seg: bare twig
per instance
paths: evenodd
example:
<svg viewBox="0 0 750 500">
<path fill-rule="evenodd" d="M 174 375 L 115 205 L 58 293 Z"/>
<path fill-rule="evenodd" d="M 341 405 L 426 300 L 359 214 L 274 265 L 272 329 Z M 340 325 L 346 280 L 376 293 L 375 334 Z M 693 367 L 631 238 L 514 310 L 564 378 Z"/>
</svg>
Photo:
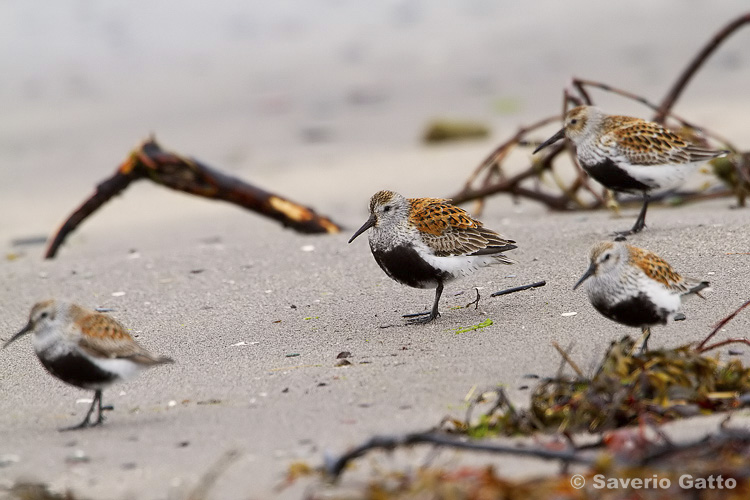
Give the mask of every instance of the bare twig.
<svg viewBox="0 0 750 500">
<path fill-rule="evenodd" d="M 516 292 L 534 288 L 541 287 L 546 285 L 546 281 L 542 280 L 543 281 L 536 282 L 531 284 L 514 287 L 492 293 L 490 296 L 493 297 L 499 296 Z"/>
<path fill-rule="evenodd" d="M 428 444 L 466 450 L 508 455 L 530 457 L 545 460 L 558 460 L 563 462 L 590 465 L 594 463 L 592 459 L 580 456 L 576 451 L 558 451 L 534 448 L 520 448 L 516 447 L 461 440 L 444 436 L 430 432 L 424 433 L 414 433 L 397 436 L 376 436 L 371 438 L 364 443 L 337 458 L 327 457 L 325 461 L 325 469 L 328 474 L 337 479 L 349 462 L 364 455 L 370 450 L 379 449 L 391 450 L 403 446 L 409 446 L 419 444 Z"/>
<path fill-rule="evenodd" d="M 729 343 L 746 341 L 746 339 L 736 339 L 732 342 L 725 341 L 706 347 L 706 345 L 710 339 L 714 336 L 730 321 L 746 307 L 750 305 L 750 300 L 748 300 L 737 309 L 726 317 L 721 320 L 715 325 L 713 330 L 709 334 L 695 349 L 700 353 L 706 352 L 706 351 Z"/>
<path fill-rule="evenodd" d="M 462 195 L 472 191 L 471 185 L 484 170 L 489 170 L 488 174 L 482 186 L 486 187 L 496 166 L 505 158 L 511 149 L 515 146 L 530 132 L 536 130 L 556 121 L 560 120 L 560 116 L 551 116 L 525 127 L 521 127 L 512 138 L 496 147 L 480 164 L 469 177 L 466 182 L 463 190 L 458 194 L 450 197 L 453 202 L 458 204 L 470 200 Z M 475 199 L 475 196 L 470 199 Z"/>
<path fill-rule="evenodd" d="M 592 100 L 585 89 L 584 85 L 586 84 L 586 81 L 579 79 L 574 77 L 572 81 L 573 86 L 581 96 L 583 100 L 586 105 L 592 105 L 593 101 Z"/>
<path fill-rule="evenodd" d="M 467 308 L 472 305 L 475 305 L 475 310 L 478 309 L 478 305 L 480 300 L 480 295 L 479 288 L 475 287 L 476 294 L 476 298 L 471 302 L 470 302 L 463 307 Z"/>
<path fill-rule="evenodd" d="M 745 24 L 750 23 L 750 12 L 740 16 L 731 22 L 719 31 L 693 59 L 669 91 L 662 102 L 654 118 L 654 121 L 662 122 L 691 79 L 697 71 L 707 59 L 719 46 L 726 39 L 738 29 Z"/>
<path fill-rule="evenodd" d="M 578 366 L 565 350 L 554 340 L 552 343 L 553 346 L 568 364 L 576 373 L 579 377 L 583 378 L 584 374 Z"/>
<path fill-rule="evenodd" d="M 741 343 L 750 346 L 750 340 L 746 336 L 741 338 L 732 338 L 717 342 L 713 344 L 706 346 L 698 352 L 703 353 L 714 349 L 728 345 L 733 344 Z"/>
</svg>

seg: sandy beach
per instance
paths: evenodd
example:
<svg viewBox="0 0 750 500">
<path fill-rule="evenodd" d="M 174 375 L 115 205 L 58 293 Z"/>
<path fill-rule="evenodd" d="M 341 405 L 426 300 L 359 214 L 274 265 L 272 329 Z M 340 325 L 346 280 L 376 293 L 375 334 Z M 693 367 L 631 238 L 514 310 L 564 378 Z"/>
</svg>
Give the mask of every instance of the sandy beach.
<svg viewBox="0 0 750 500">
<path fill-rule="evenodd" d="M 367 217 L 367 199 L 385 187 L 409 196 L 447 196 L 457 190 L 474 167 L 505 137 L 521 125 L 559 110 L 562 89 L 573 75 L 597 78 L 658 100 L 694 52 L 745 5 L 741 2 L 694 2 L 686 13 L 681 2 L 630 2 L 634 13 L 646 5 L 658 11 L 649 17 L 614 11 L 595 2 L 580 2 L 579 15 L 549 0 L 534 8 L 475 1 L 460 7 L 451 2 L 395 2 L 375 8 L 321 0 L 307 12 L 286 4 L 266 13 L 259 5 L 225 2 L 211 15 L 117 2 L 108 7 L 65 3 L 39 14 L 15 1 L 4 5 L 3 32 L 25 59 L 13 57 L 6 46 L 1 69 L 14 76 L 0 91 L 2 106 L 0 156 L 0 250 L 0 340 L 24 327 L 31 305 L 49 296 L 107 309 L 147 348 L 177 361 L 104 391 L 105 403 L 115 406 L 102 427 L 69 434 L 56 431 L 82 418 L 92 394 L 63 384 L 43 371 L 27 338 L 0 352 L 0 492 L 18 481 L 39 481 L 90 499 L 183 499 L 215 461 L 232 449 L 240 452 L 208 498 L 300 498 L 308 483 L 277 491 L 289 463 L 300 459 L 319 466 L 325 452 L 340 453 L 374 434 L 405 432 L 433 427 L 446 415 L 462 416 L 465 395 L 473 388 L 505 384 L 514 402 L 528 401 L 527 374 L 550 375 L 560 363 L 551 341 L 567 347 L 584 370 L 592 370 L 610 342 L 634 331 L 600 317 L 574 283 L 586 268 L 588 247 L 614 230 L 630 227 L 638 209 L 626 208 L 618 219 L 611 211 L 555 213 L 536 203 L 499 196 L 489 199 L 481 219 L 488 226 L 517 241 L 516 265 L 487 268 L 445 287 L 439 320 L 424 326 L 401 327 L 400 315 L 430 307 L 434 292 L 404 287 L 387 278 L 374 262 L 364 237 L 347 246 L 347 239 Z M 654 329 L 651 347 L 673 346 L 702 339 L 714 323 L 748 299 L 750 216 L 729 197 L 677 207 L 654 206 L 649 212 L 648 229 L 630 240 L 663 256 L 681 273 L 713 282 L 711 293 L 683 304 L 687 320 Z M 303 236 L 236 207 L 177 194 L 144 182 L 136 183 L 80 227 L 52 260 L 42 260 L 42 242 L 141 139 L 152 132 L 169 148 L 314 208 L 346 227 L 340 235 Z M 717 130 L 742 147 L 750 142 L 745 117 L 750 113 L 748 32 L 742 30 L 712 59 L 676 107 L 680 114 Z M 425 122 L 436 116 L 479 119 L 493 126 L 490 139 L 433 148 L 418 143 Z M 500 473 L 528 477 L 546 469 L 516 459 L 497 461 Z M 677 422 L 668 428 L 679 436 L 715 427 L 716 418 Z M 642 107 L 602 94 L 602 102 L 619 111 L 649 116 Z M 492 299 L 491 292 L 546 279 L 546 287 Z M 741 315 L 720 335 L 745 336 L 750 328 L 750 315 Z M 455 453 L 441 454 L 446 464 L 478 459 Z M 455 332 L 489 318 L 493 325 L 473 332 Z M 425 454 L 415 450 L 400 459 L 416 465 Z M 351 352 L 351 366 L 335 366 L 342 351 Z M 35 42 L 47 29 L 57 48 Z M 482 295 L 478 308 L 460 308 L 473 300 L 476 286 Z M 607 33 L 602 26 L 615 15 L 620 22 Z M 712 180 L 707 174 L 695 174 L 692 185 Z M 174 14 L 183 30 L 162 22 Z M 740 348 L 742 361 L 750 364 L 750 349 Z M 199 41 L 184 33 L 200 26 Z M 355 472 L 366 476 L 369 458 Z M 631 40 L 634 31 L 650 40 Z M 164 38 L 152 33 L 164 25 Z M 596 36 L 596 50 L 585 51 Z"/>
</svg>

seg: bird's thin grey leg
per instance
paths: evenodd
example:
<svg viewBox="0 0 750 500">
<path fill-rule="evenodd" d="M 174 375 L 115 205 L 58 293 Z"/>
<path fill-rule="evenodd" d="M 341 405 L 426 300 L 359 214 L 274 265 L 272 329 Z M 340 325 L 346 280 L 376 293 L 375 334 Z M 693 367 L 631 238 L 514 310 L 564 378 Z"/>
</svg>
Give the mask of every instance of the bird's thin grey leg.
<svg viewBox="0 0 750 500">
<path fill-rule="evenodd" d="M 104 421 L 103 409 L 107 409 L 102 407 L 102 391 L 97 389 L 96 394 L 97 392 L 98 404 L 98 417 L 96 421 L 91 425 L 93 426 L 102 424 Z"/>
<path fill-rule="evenodd" d="M 645 222 L 648 205 L 650 200 L 648 194 L 644 192 L 643 204 L 640 212 L 632 228 L 628 231 L 624 231 L 616 232 L 615 235 L 623 237 L 630 235 L 635 234 L 643 230 L 646 226 Z"/>
<path fill-rule="evenodd" d="M 643 201 L 643 205 L 638 217 L 631 231 L 632 234 L 637 233 L 644 229 L 646 227 L 645 222 L 647 210 L 649 202 L 649 195 L 646 193 L 644 193 Z"/>
<path fill-rule="evenodd" d="M 73 426 L 60 429 L 60 431 L 66 431 L 82 429 L 90 426 L 94 426 L 103 423 L 104 419 L 102 415 L 101 398 L 102 400 L 102 391 L 98 388 L 95 392 L 95 395 L 91 405 L 88 410 L 84 419 L 80 424 Z M 98 418 L 96 422 L 92 424 L 90 420 L 95 408 L 98 409 Z"/>
<path fill-rule="evenodd" d="M 434 303 L 431 311 L 427 311 L 419 313 L 404 315 L 405 318 L 410 318 L 408 321 L 409 324 L 423 324 L 431 321 L 440 316 L 438 308 L 440 298 L 443 291 L 443 283 L 439 281 L 436 291 Z"/>
</svg>

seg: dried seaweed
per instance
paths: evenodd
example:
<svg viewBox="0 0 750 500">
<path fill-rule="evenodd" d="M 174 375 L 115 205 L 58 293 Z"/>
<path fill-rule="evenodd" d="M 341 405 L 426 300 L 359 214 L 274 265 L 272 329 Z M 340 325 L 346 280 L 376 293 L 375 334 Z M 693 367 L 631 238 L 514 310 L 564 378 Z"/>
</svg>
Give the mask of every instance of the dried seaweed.
<svg viewBox="0 0 750 500">
<path fill-rule="evenodd" d="M 629 337 L 613 342 L 593 376 L 586 378 L 567 352 L 555 344 L 564 359 L 556 377 L 541 380 L 533 394 L 528 408 L 519 409 L 512 405 L 502 388 L 479 395 L 469 407 L 464 420 L 446 418 L 438 429 L 395 436 L 375 436 L 337 457 L 328 456 L 320 469 L 305 468 L 304 474 L 299 474 L 299 466 L 289 473 L 286 484 L 306 474 L 338 479 L 352 461 L 374 450 L 391 450 L 405 446 L 424 445 L 560 462 L 563 468 L 560 474 L 523 480 L 502 478 L 490 467 L 464 467 L 453 470 L 430 467 L 413 468 L 406 472 L 377 472 L 369 482 L 338 496 L 336 490 L 325 489 L 324 498 L 369 498 L 388 499 L 411 498 L 588 498 L 630 498 L 634 492 L 638 498 L 747 498 L 750 488 L 750 431 L 731 429 L 723 422 L 718 432 L 690 442 L 675 443 L 658 427 L 660 423 L 689 416 L 732 410 L 750 403 L 750 369 L 736 359 L 724 363 L 717 357 L 708 357 L 705 352 L 730 343 L 748 343 L 745 338 L 735 338 L 708 344 L 720 329 L 750 305 L 749 301 L 721 320 L 700 344 L 635 354 L 636 342 Z M 566 445 L 525 444 L 497 443 L 487 437 L 554 433 L 565 438 Z M 592 445 L 577 446 L 571 435 L 579 432 L 595 433 L 600 439 Z M 659 480 L 659 485 L 644 489 L 628 486 L 632 478 Z M 602 478 L 614 478 L 621 486 L 614 490 L 601 486 Z M 476 419 L 471 416 L 479 403 L 489 403 L 491 407 Z M 716 489 L 717 478 L 732 482 L 730 488 Z M 574 368 L 575 376 L 562 375 L 565 364 Z M 585 468 L 573 477 L 569 472 L 569 465 Z M 685 484 L 708 484 L 713 480 L 714 488 L 689 487 Z M 319 498 L 314 488 L 308 498 Z"/>
<path fill-rule="evenodd" d="M 518 409 L 510 405 L 501 388 L 494 391 L 495 404 L 475 421 L 448 419 L 448 430 L 476 437 L 491 435 L 528 435 L 538 432 L 585 432 L 596 433 L 636 424 L 645 417 L 657 423 L 690 416 L 732 410 L 744 405 L 750 392 L 750 368 L 746 367 L 736 358 L 725 363 L 714 357 L 705 356 L 691 344 L 672 349 L 652 350 L 635 356 L 636 341 L 629 337 L 612 343 L 594 376 L 590 378 L 578 376 L 559 376 L 542 380 L 533 391 L 529 408 Z M 482 395 L 482 401 L 488 400 L 488 392 Z"/>
<path fill-rule="evenodd" d="M 478 122 L 444 120 L 435 120 L 427 125 L 422 139 L 424 143 L 430 144 L 441 143 L 451 141 L 460 141 L 470 139 L 479 139 L 487 137 L 490 131 L 486 125 Z"/>
</svg>

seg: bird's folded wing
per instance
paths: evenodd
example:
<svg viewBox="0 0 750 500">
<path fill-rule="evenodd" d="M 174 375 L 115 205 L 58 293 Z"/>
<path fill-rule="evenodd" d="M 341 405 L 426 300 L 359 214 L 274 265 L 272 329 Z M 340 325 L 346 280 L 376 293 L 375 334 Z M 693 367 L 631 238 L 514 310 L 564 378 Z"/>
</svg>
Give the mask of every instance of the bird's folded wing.
<svg viewBox="0 0 750 500">
<path fill-rule="evenodd" d="M 671 266 L 661 258 L 652 252 L 636 247 L 630 247 L 632 262 L 643 271 L 646 276 L 672 290 L 684 293 L 689 291 L 690 286 L 683 277 L 673 270 Z"/>
<path fill-rule="evenodd" d="M 142 347 L 129 335 L 124 326 L 112 318 L 98 313 L 93 313 L 80 319 L 79 324 L 83 333 L 79 341 L 79 345 L 85 352 L 94 357 L 114 359 L 123 358 L 130 359 L 138 363 L 151 364 L 158 362 L 158 358 L 150 353 Z"/>
<path fill-rule="evenodd" d="M 459 255 L 479 253 L 495 253 L 504 250 L 509 250 L 514 241 L 506 239 L 491 230 L 484 228 L 481 222 L 474 219 L 464 210 L 448 203 L 447 200 L 424 198 L 411 200 L 412 206 L 410 220 L 419 231 L 423 242 L 427 245 L 439 256 Z M 492 249 L 487 252 L 482 251 L 486 249 Z"/>
<path fill-rule="evenodd" d="M 700 160 L 692 158 L 690 144 L 675 133 L 654 123 L 639 120 L 624 124 L 608 134 L 603 138 L 603 142 L 610 150 L 612 157 L 618 157 L 633 165 L 657 165 L 686 163 Z"/>
</svg>

